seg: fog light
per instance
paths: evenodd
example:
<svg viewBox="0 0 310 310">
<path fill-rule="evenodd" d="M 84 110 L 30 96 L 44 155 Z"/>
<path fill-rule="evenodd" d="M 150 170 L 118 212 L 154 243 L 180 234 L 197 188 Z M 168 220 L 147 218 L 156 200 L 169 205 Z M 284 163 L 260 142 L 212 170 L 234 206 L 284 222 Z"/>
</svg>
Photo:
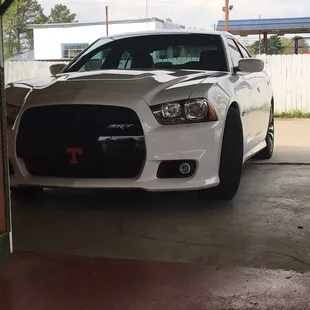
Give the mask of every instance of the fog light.
<svg viewBox="0 0 310 310">
<path fill-rule="evenodd" d="M 163 179 L 176 178 L 188 178 L 193 176 L 196 170 L 197 165 L 196 161 L 192 160 L 172 160 L 170 161 L 162 161 L 159 165 L 157 173 L 157 178 Z"/>
<path fill-rule="evenodd" d="M 186 163 L 182 163 L 179 167 L 179 171 L 184 175 L 188 174 L 189 172 L 190 174 L 191 168 L 190 164 Z"/>
</svg>

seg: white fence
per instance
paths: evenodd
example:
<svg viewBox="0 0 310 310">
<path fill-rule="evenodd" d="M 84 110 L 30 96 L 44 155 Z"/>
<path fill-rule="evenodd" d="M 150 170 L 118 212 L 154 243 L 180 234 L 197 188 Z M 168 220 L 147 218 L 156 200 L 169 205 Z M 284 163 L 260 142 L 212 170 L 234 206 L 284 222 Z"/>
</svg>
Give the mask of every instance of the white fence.
<svg viewBox="0 0 310 310">
<path fill-rule="evenodd" d="M 275 101 L 275 108 L 277 112 L 289 111 L 293 109 L 298 109 L 304 112 L 310 112 L 310 54 L 305 54 L 303 55 L 265 55 L 257 56 L 265 61 L 265 70 L 269 73 L 274 91 Z"/>
<path fill-rule="evenodd" d="M 8 83 L 26 79 L 29 79 L 39 77 L 43 77 L 50 76 L 49 66 L 53 64 L 58 63 L 60 61 L 55 62 L 49 61 L 5 61 L 4 69 L 5 77 L 5 83 Z"/>
<path fill-rule="evenodd" d="M 274 90 L 275 100 L 275 108 L 277 112 L 289 111 L 293 109 L 298 109 L 306 112 L 310 112 L 310 55 L 273 55 L 269 56 L 263 55 L 257 57 L 262 58 L 265 62 L 265 69 L 270 75 Z M 49 70 L 49 66 L 55 62 L 31 61 L 11 61 L 9 62 L 5 62 L 5 75 L 6 83 L 19 80 L 46 76 L 50 75 Z"/>
</svg>

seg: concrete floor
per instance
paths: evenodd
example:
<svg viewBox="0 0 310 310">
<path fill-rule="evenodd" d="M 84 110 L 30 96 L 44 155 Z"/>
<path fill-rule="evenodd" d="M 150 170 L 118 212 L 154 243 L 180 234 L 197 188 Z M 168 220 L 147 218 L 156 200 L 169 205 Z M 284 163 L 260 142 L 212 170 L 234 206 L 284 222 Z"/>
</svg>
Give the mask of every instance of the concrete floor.
<svg viewBox="0 0 310 310">
<path fill-rule="evenodd" d="M 212 266 L 249 266 L 262 268 L 287 269 L 298 271 L 307 271 L 310 267 L 310 250 L 309 246 L 310 228 L 309 224 L 310 214 L 310 167 L 306 166 L 249 165 L 245 166 L 241 187 L 238 195 L 232 202 L 226 203 L 200 201 L 195 193 L 153 194 L 142 192 L 62 191 L 47 191 L 43 198 L 35 202 L 13 201 L 13 209 L 15 250 L 22 250 L 60 252 L 81 255 L 168 261 L 175 262 L 201 262 Z"/>
<path fill-rule="evenodd" d="M 277 143 L 274 157 L 267 162 L 251 161 L 245 165 L 239 193 L 232 202 L 200 201 L 195 193 L 151 193 L 127 191 L 74 191 L 48 190 L 39 200 L 25 201 L 13 200 L 13 222 L 15 254 L 0 264 L 0 297 L 6 309 L 47 309 L 158 309 L 305 309 L 309 308 L 310 254 L 309 242 L 310 232 L 310 165 L 300 165 L 310 163 L 310 121 L 291 121 L 276 121 Z M 61 252 L 78 256 L 62 256 Z M 35 251 L 28 254 L 22 251 Z"/>
<path fill-rule="evenodd" d="M 240 189 L 236 198 L 231 202 L 200 201 L 195 193 L 153 193 L 126 191 L 46 191 L 43 197 L 36 201 L 18 201 L 13 199 L 13 214 L 14 244 L 16 250 L 44 251 L 59 252 L 89 256 L 142 259 L 175 262 L 202 262 L 208 265 L 252 267 L 307 271 L 310 267 L 310 250 L 309 246 L 310 228 L 310 166 L 292 165 L 259 165 L 259 161 L 252 161 L 245 165 Z M 307 136 L 310 131 L 310 120 L 296 121 L 276 121 L 277 142 L 275 156 L 269 163 L 285 163 L 293 161 L 299 164 L 310 161 L 310 140 Z M 281 152 L 281 147 L 291 150 L 297 147 L 305 150 L 296 154 Z"/>
</svg>

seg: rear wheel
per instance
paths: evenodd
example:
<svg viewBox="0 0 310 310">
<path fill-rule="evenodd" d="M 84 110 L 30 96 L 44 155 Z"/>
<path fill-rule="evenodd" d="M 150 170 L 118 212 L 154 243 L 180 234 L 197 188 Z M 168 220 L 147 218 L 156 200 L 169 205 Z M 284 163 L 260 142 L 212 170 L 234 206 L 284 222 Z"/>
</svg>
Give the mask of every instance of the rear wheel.
<svg viewBox="0 0 310 310">
<path fill-rule="evenodd" d="M 259 159 L 269 159 L 273 156 L 274 146 L 274 115 L 273 106 L 271 106 L 269 120 L 267 134 L 265 139 L 266 143 L 267 144 L 265 148 L 258 153 L 256 154 L 254 158 Z"/>
<path fill-rule="evenodd" d="M 237 192 L 239 187 L 241 177 L 243 162 L 243 133 L 241 121 L 239 113 L 236 109 L 231 108 L 228 112 L 224 131 L 221 154 L 219 172 L 220 183 L 217 187 L 210 189 L 202 190 L 201 193 L 204 197 L 213 198 L 221 200 L 229 200 L 233 199 Z"/>
</svg>

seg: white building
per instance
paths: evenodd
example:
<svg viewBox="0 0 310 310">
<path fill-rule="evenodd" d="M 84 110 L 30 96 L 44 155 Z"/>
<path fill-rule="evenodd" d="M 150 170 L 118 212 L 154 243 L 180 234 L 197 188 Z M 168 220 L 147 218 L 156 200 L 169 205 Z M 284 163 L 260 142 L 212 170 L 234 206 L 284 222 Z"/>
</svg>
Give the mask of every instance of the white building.
<svg viewBox="0 0 310 310">
<path fill-rule="evenodd" d="M 91 43 L 101 37 L 106 35 L 106 22 L 96 22 L 94 23 L 78 23 L 56 24 L 29 25 L 28 28 L 33 29 L 34 39 L 34 60 L 53 60 L 70 59 Z M 122 33 L 149 30 L 180 28 L 184 28 L 186 27 L 174 23 L 162 20 L 158 18 L 151 18 L 147 19 L 126 20 L 118 21 L 110 21 L 108 24 L 108 29 L 109 35 L 113 35 Z"/>
</svg>

